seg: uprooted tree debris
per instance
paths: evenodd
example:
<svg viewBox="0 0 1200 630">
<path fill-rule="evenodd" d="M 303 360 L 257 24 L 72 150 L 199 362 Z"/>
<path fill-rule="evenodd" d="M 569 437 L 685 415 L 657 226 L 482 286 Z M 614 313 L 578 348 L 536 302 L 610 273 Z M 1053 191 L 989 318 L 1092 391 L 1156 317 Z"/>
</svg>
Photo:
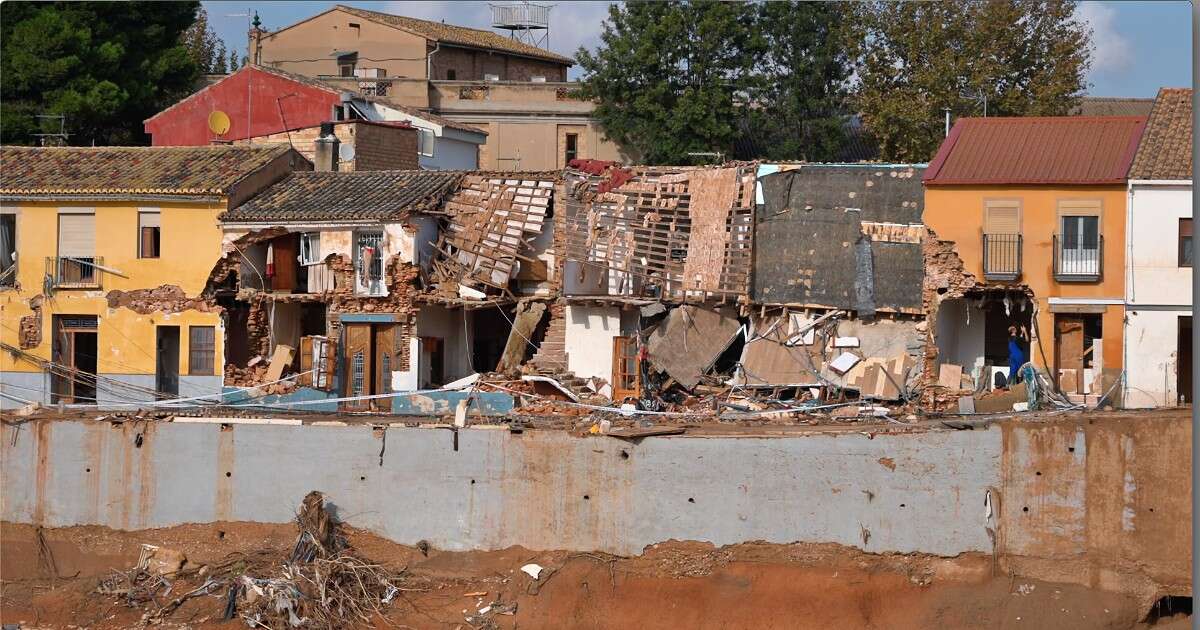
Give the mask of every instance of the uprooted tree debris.
<svg viewBox="0 0 1200 630">
<path fill-rule="evenodd" d="M 163 621 L 190 599 L 206 595 L 217 600 L 215 612 L 225 619 L 242 618 L 250 628 L 344 628 L 372 622 L 402 591 L 421 590 L 404 586 L 411 580 L 405 571 L 390 571 L 357 555 L 350 547 L 320 492 L 312 491 L 303 499 L 296 517 L 298 534 L 290 554 L 280 562 L 265 552 L 233 554 L 213 565 L 190 564 L 181 552 L 144 544 L 138 563 L 127 571 L 114 573 L 100 582 L 97 592 L 115 597 L 120 604 L 145 610 L 141 620 L 145 626 Z"/>
</svg>

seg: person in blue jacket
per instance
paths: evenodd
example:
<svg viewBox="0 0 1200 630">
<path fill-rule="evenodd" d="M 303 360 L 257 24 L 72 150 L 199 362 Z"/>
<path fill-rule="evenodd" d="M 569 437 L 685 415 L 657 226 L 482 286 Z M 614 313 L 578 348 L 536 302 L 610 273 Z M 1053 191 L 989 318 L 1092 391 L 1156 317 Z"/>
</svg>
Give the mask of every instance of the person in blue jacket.
<svg viewBox="0 0 1200 630">
<path fill-rule="evenodd" d="M 1023 326 L 1019 329 L 1014 325 L 1008 327 L 1009 334 L 1008 347 L 1009 384 L 1021 382 L 1020 367 L 1026 363 L 1027 359 L 1023 347 L 1022 340 L 1028 342 L 1028 334 Z"/>
</svg>

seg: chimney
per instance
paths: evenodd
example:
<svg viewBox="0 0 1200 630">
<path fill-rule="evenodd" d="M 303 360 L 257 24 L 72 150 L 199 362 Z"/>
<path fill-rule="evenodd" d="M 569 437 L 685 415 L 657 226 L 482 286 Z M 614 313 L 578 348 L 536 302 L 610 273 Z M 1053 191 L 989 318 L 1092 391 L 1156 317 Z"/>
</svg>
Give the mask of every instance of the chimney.
<svg viewBox="0 0 1200 630">
<path fill-rule="evenodd" d="M 323 122 L 320 126 L 320 135 L 314 142 L 314 170 L 321 172 L 338 172 L 338 159 L 340 142 L 334 134 L 334 122 Z"/>
</svg>

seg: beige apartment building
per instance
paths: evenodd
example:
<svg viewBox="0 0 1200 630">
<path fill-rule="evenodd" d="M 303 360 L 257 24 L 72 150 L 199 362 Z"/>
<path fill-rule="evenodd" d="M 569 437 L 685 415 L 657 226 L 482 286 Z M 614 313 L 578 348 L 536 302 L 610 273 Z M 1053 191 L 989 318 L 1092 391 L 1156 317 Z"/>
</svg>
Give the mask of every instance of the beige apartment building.
<svg viewBox="0 0 1200 630">
<path fill-rule="evenodd" d="M 479 164 L 480 169 L 529 171 L 561 169 L 572 158 L 634 161 L 605 135 L 592 114 L 594 104 L 577 98 L 578 85 L 565 80 L 572 60 L 539 47 L 493 32 L 339 5 L 300 22 L 272 32 L 256 28 L 250 32 L 250 48 L 254 62 L 321 79 L 343 89 L 437 114 L 488 131 L 487 143 L 480 147 Z"/>
</svg>

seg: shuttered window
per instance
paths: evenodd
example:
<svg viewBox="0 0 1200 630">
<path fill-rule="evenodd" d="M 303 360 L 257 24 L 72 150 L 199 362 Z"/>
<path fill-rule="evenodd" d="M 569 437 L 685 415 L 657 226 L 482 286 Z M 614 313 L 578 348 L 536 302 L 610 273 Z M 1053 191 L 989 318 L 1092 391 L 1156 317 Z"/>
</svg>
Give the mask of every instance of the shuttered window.
<svg viewBox="0 0 1200 630">
<path fill-rule="evenodd" d="M 161 214 L 156 211 L 140 211 L 139 216 L 139 258 L 156 258 L 160 257 L 161 233 Z"/>
<path fill-rule="evenodd" d="M 1020 203 L 1015 200 L 986 200 L 985 205 L 985 217 L 984 228 L 986 234 L 1020 234 Z"/>
<path fill-rule="evenodd" d="M 1190 218 L 1181 218 L 1179 221 L 1179 267 L 1193 267 L 1193 220 Z"/>
<path fill-rule="evenodd" d="M 189 326 L 189 375 L 215 375 L 215 326 Z"/>
<path fill-rule="evenodd" d="M 91 258 L 95 256 L 95 216 L 93 212 L 85 213 L 63 212 L 59 214 L 58 256 L 65 257 Z"/>
</svg>

